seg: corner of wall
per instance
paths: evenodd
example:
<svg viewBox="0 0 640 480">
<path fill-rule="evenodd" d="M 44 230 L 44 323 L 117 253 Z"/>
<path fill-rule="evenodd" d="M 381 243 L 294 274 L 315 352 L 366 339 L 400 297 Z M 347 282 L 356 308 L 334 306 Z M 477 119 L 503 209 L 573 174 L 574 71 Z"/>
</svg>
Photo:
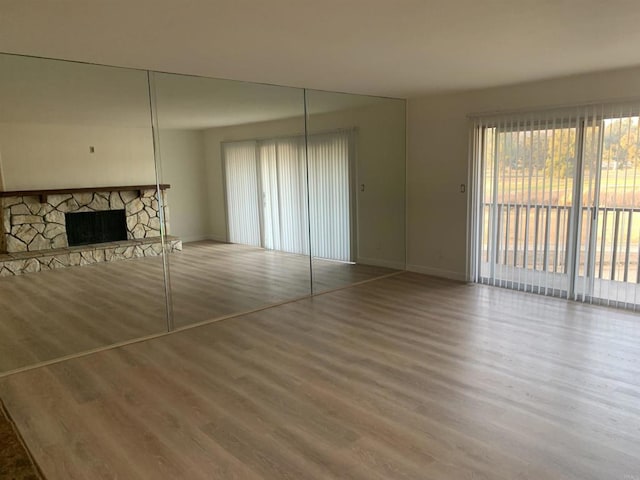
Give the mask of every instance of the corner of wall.
<svg viewBox="0 0 640 480">
<path fill-rule="evenodd" d="M 444 278 L 457 281 L 463 282 L 467 282 L 468 280 L 466 273 L 443 269 L 439 268 L 416 265 L 412 265 L 408 264 L 406 268 L 407 271 L 413 272 L 436 277 Z"/>
</svg>

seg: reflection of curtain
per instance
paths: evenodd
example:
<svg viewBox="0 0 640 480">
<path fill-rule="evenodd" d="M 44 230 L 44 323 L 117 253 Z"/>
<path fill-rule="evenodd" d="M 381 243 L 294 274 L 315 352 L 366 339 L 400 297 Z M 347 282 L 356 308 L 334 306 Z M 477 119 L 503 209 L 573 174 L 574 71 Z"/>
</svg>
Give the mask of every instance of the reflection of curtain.
<svg viewBox="0 0 640 480">
<path fill-rule="evenodd" d="M 304 151 L 304 140 L 300 137 L 287 140 L 278 141 L 278 175 L 279 195 L 281 207 L 281 242 L 280 249 L 285 251 L 309 254 L 307 195 L 306 180 L 306 165 Z"/>
<path fill-rule="evenodd" d="M 264 248 L 271 249 L 280 250 L 281 237 L 280 234 L 280 214 L 278 188 L 277 147 L 276 142 L 262 142 L 259 148 L 260 171 L 263 216 Z"/>
<path fill-rule="evenodd" d="M 334 133 L 310 136 L 308 142 L 310 207 L 311 229 L 311 241 L 314 257 L 324 258 L 345 261 L 352 261 L 351 245 L 350 170 L 350 132 L 345 132 Z"/>
<path fill-rule="evenodd" d="M 279 139 L 261 142 L 259 150 L 263 203 L 264 233 L 264 247 L 293 253 L 308 254 L 309 250 L 307 224 L 306 185 L 306 174 L 304 154 L 304 142 L 302 138 Z"/>
<path fill-rule="evenodd" d="M 237 142 L 225 144 L 224 149 L 224 162 L 225 168 L 229 242 L 257 246 L 261 246 L 261 240 L 257 183 L 256 142 Z"/>
<path fill-rule="evenodd" d="M 309 219 L 307 207 L 307 179 L 304 137 L 292 137 L 250 142 L 225 143 L 224 156 L 226 175 L 230 242 L 261 245 L 266 248 L 301 254 L 309 254 Z M 352 217 L 350 209 L 350 132 L 339 132 L 310 136 L 308 141 L 311 221 L 312 248 L 313 256 L 343 261 L 351 261 L 351 227 Z"/>
</svg>

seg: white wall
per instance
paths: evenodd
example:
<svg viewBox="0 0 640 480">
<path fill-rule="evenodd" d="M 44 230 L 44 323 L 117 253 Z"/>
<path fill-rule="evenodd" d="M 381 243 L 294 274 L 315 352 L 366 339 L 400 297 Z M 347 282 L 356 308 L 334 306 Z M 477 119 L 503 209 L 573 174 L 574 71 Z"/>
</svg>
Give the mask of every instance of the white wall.
<svg viewBox="0 0 640 480">
<path fill-rule="evenodd" d="M 408 151 L 407 180 L 408 237 L 407 241 L 408 269 L 425 273 L 462 280 L 466 278 L 467 195 L 459 192 L 459 185 L 467 182 L 470 123 L 467 116 L 472 113 L 556 106 L 633 98 L 640 98 L 640 67 L 595 74 L 583 75 L 506 87 L 487 89 L 454 94 L 427 96 L 408 99 Z"/>
<path fill-rule="evenodd" d="M 155 172 L 151 128 L 43 124 L 5 123 L 0 125 L 0 150 L 5 190 L 50 189 L 60 188 L 151 184 L 155 183 Z M 89 146 L 94 146 L 95 153 L 90 153 Z"/>
<path fill-rule="evenodd" d="M 332 129 L 358 127 L 357 155 L 358 159 L 357 174 L 357 185 L 365 183 L 365 192 L 358 191 L 358 261 L 366 263 L 404 269 L 405 259 L 405 128 L 405 110 L 403 102 L 382 101 L 369 107 L 352 109 L 330 114 L 312 115 L 309 121 L 309 133 L 327 131 Z M 209 185 L 208 189 L 211 194 L 211 228 L 212 238 L 225 241 L 226 231 L 221 153 L 221 142 L 240 140 L 304 134 L 303 117 L 292 119 L 206 130 L 205 139 Z"/>
<path fill-rule="evenodd" d="M 155 183 L 155 178 L 147 77 L 145 72 L 109 67 L 5 55 L 0 56 L 0 150 L 5 190 L 105 186 Z M 95 153 L 89 153 L 89 146 L 95 147 Z"/>
<path fill-rule="evenodd" d="M 209 209 L 210 203 L 207 187 L 207 172 L 205 162 L 205 148 L 203 132 L 198 130 L 181 130 L 163 129 L 159 132 L 162 182 L 172 185 L 167 193 L 170 212 L 170 233 L 179 237 L 186 242 L 201 240 L 210 237 L 209 219 L 210 215 Z"/>
</svg>

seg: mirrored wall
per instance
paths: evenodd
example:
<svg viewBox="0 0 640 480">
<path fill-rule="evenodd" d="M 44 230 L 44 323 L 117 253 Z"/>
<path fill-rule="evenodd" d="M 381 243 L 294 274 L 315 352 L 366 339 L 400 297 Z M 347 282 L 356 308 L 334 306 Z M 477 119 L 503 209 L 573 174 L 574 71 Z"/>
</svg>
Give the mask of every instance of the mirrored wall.
<svg viewBox="0 0 640 480">
<path fill-rule="evenodd" d="M 312 90 L 306 90 L 307 127 L 307 158 L 309 178 L 309 202 L 313 292 L 318 293 L 386 275 L 405 268 L 405 102 L 401 100 Z"/>
<path fill-rule="evenodd" d="M 0 191 L 2 226 L 0 250 L 0 371 L 7 371 L 64 356 L 166 331 L 166 307 L 159 219 L 147 73 L 142 71 L 6 55 L 0 55 Z"/>
<path fill-rule="evenodd" d="M 168 261 L 174 324 L 178 327 L 310 295 L 311 289 L 306 194 L 306 171 L 304 151 L 304 91 L 299 89 L 162 73 L 152 73 L 157 115 L 158 153 L 162 182 L 170 184 L 169 233 L 182 240 L 183 250 L 179 255 L 170 255 Z M 295 143 L 285 143 L 281 133 L 294 135 Z"/>
<path fill-rule="evenodd" d="M 405 269 L 405 100 L 335 93 L 0 54 L 0 369 L 0 373 L 317 294 Z"/>
</svg>

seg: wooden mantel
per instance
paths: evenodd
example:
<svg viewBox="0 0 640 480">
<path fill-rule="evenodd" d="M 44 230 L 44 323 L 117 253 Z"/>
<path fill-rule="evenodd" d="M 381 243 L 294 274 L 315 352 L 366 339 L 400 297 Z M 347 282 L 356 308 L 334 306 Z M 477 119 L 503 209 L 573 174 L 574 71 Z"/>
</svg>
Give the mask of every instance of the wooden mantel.
<svg viewBox="0 0 640 480">
<path fill-rule="evenodd" d="M 117 191 L 133 191 L 154 190 L 159 186 L 154 184 L 149 185 L 112 186 L 98 187 L 92 187 L 72 188 L 60 189 L 38 190 L 8 191 L 0 191 L 0 198 L 7 197 L 34 196 L 39 197 L 41 203 L 45 203 L 49 195 L 56 195 L 78 193 L 110 192 Z M 160 190 L 166 190 L 170 188 L 170 184 L 161 184 L 159 185 Z"/>
</svg>

